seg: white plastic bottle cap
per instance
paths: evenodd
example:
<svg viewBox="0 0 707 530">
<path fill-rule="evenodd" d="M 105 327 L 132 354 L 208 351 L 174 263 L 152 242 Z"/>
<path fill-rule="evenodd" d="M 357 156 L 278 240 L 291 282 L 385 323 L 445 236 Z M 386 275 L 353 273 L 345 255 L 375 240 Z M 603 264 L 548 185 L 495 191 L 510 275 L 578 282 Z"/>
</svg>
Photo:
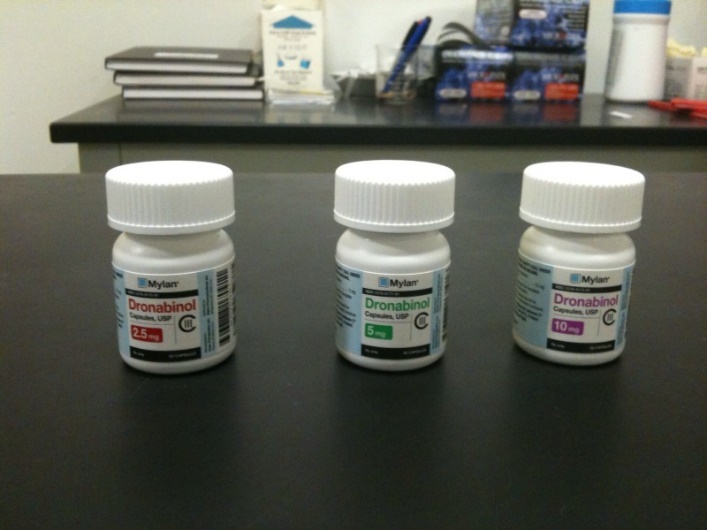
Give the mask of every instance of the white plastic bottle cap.
<svg viewBox="0 0 707 530">
<path fill-rule="evenodd" d="M 389 160 L 374 160 L 350 163 L 341 166 L 336 170 L 334 219 L 341 224 L 352 228 L 377 232 L 408 233 L 435 230 L 451 225 L 454 217 L 454 196 L 455 174 L 451 169 L 441 165 L 426 162 Z"/>
<path fill-rule="evenodd" d="M 197 233 L 217 229 L 232 223 L 235 217 L 233 182 L 233 173 L 228 167 L 214 163 L 191 161 L 155 161 L 122 165 L 107 171 L 106 178 L 108 224 L 115 229 L 135 234 L 158 235 Z"/>
<path fill-rule="evenodd" d="M 612 165 L 583 162 L 545 162 L 528 166 L 524 171 L 520 207 L 520 218 L 534 225 L 557 230 L 584 233 L 613 233 L 634 230 L 640 226 L 645 182 L 644 176 L 635 170 Z"/>
</svg>

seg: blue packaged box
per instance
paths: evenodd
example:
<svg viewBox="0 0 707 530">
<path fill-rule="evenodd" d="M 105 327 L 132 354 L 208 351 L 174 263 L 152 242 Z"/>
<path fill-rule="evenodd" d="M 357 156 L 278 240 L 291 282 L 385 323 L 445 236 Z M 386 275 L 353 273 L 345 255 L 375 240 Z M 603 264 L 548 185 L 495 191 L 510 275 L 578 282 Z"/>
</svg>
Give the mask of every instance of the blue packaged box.
<svg viewBox="0 0 707 530">
<path fill-rule="evenodd" d="M 458 47 L 448 47 L 440 46 L 437 51 L 436 65 L 437 73 L 437 81 L 435 89 L 435 100 L 440 101 L 464 101 L 473 100 L 502 101 L 508 98 L 508 82 L 511 76 L 513 60 L 513 53 L 505 49 L 490 50 L 484 49 L 478 49 L 470 45 Z"/>
<path fill-rule="evenodd" d="M 586 54 L 582 51 L 571 53 L 537 52 L 529 52 L 515 51 L 513 68 L 509 80 L 509 99 L 513 101 L 552 101 L 573 102 L 579 100 L 582 94 L 585 74 Z"/>
<path fill-rule="evenodd" d="M 589 0 L 477 0 L 474 33 L 488 44 L 509 46 L 515 49 L 538 50 L 576 50 L 584 48 L 586 41 L 589 6 Z"/>
<path fill-rule="evenodd" d="M 585 76 L 586 55 L 583 50 L 569 53 L 513 51 L 506 49 L 480 49 L 470 45 L 459 47 L 439 46 L 436 53 L 436 73 L 437 80 L 434 92 L 435 101 L 544 101 L 573 102 L 581 99 Z"/>
</svg>

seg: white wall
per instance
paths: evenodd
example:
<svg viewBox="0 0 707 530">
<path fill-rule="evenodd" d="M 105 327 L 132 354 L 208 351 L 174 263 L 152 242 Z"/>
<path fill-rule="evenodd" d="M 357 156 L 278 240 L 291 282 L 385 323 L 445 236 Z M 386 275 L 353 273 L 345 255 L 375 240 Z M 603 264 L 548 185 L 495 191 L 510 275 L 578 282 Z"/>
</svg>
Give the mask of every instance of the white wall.
<svg viewBox="0 0 707 530">
<path fill-rule="evenodd" d="M 0 0 L 0 174 L 78 172 L 78 156 L 75 144 L 50 144 L 48 128 L 50 122 L 119 93 L 103 64 L 104 56 L 135 45 L 186 45 L 255 47 L 259 45 L 259 0 Z M 426 42 L 433 42 L 444 23 L 455 20 L 472 26 L 475 0 L 326 0 L 327 17 L 326 36 L 327 65 L 330 71 L 371 66 L 373 44 L 386 41 L 398 42 L 412 19 L 427 14 L 433 16 L 434 23 Z M 612 0 L 592 0 L 589 25 L 586 93 L 601 92 L 604 80 L 611 25 Z M 670 34 L 684 42 L 706 45 L 707 0 L 674 0 Z"/>
<path fill-rule="evenodd" d="M 259 0 L 0 0 L 0 173 L 78 172 L 78 151 L 74 144 L 50 144 L 48 127 L 50 122 L 119 93 L 110 73 L 103 68 L 104 56 L 137 45 L 185 45 L 254 47 L 259 41 Z"/>
</svg>

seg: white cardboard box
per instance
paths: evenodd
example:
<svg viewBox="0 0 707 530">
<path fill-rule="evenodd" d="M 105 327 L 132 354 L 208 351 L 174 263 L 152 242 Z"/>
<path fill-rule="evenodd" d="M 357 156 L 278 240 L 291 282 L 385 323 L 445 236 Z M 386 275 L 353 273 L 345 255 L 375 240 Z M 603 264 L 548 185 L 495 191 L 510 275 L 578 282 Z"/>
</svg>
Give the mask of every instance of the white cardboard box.
<svg viewBox="0 0 707 530">
<path fill-rule="evenodd" d="M 683 58 L 668 57 L 666 63 L 665 98 L 707 99 L 707 57 Z"/>
<path fill-rule="evenodd" d="M 323 14 L 321 10 L 308 10 L 277 7 L 262 11 L 263 64 L 266 89 L 296 92 L 319 92 L 323 90 L 324 73 Z"/>
</svg>

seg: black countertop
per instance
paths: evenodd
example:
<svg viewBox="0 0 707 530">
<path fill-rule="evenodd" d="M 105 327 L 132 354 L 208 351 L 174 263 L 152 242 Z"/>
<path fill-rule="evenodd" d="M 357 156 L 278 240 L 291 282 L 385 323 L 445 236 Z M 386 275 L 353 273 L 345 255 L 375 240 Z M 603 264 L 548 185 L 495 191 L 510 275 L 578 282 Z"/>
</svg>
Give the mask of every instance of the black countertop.
<svg viewBox="0 0 707 530">
<path fill-rule="evenodd" d="M 236 246 L 239 334 L 235 356 L 206 372 L 174 377 L 151 376 L 124 366 L 117 352 L 110 257 L 116 233 L 107 227 L 103 178 L 95 175 L 3 176 L 0 197 L 0 434 L 0 518 L 3 528 L 595 528 L 702 528 L 707 518 L 707 395 L 705 271 L 706 174 L 648 175 L 643 226 L 632 234 L 638 251 L 625 352 L 617 362 L 595 368 L 575 368 L 544 363 L 517 350 L 511 339 L 517 243 L 525 226 L 517 217 L 520 187 L 519 175 L 458 175 L 455 224 L 444 230 L 453 251 L 448 351 L 440 363 L 411 373 L 383 373 L 357 368 L 339 357 L 334 348 L 334 246 L 343 229 L 332 220 L 333 176 L 244 175 L 236 179 L 237 222 L 228 228 Z"/>
<path fill-rule="evenodd" d="M 609 104 L 600 95 L 586 95 L 580 103 L 478 103 L 470 104 L 442 103 L 420 100 L 411 105 L 399 107 L 379 104 L 372 98 L 340 101 L 332 107 L 314 108 L 274 108 L 260 102 L 225 102 L 125 101 L 117 96 L 50 123 L 51 141 L 56 143 L 207 143 L 335 145 L 464 145 L 511 146 L 515 145 L 628 146 L 707 146 L 707 121 L 656 110 L 643 105 Z"/>
</svg>

